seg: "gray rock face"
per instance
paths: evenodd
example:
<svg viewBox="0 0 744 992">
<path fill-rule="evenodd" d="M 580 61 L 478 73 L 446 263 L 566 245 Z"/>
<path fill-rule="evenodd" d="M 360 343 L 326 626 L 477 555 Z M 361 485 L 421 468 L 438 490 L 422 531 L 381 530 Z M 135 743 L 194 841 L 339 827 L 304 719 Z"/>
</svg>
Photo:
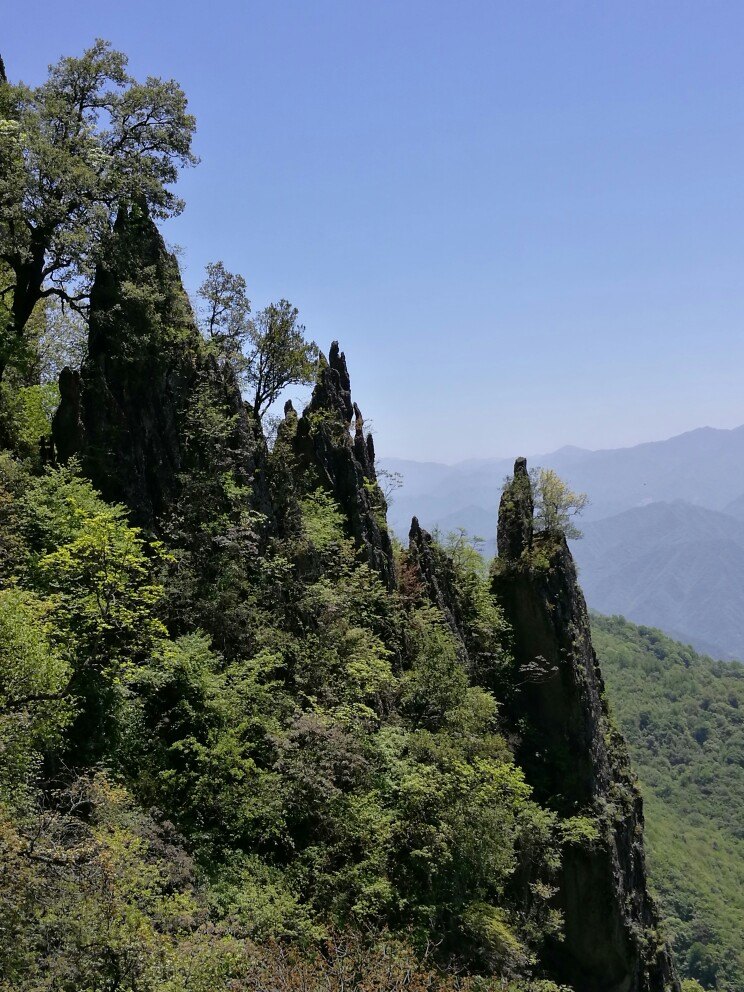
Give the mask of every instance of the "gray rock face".
<svg viewBox="0 0 744 992">
<path fill-rule="evenodd" d="M 593 844 L 569 843 L 565 847 L 557 901 L 565 916 L 565 939 L 549 947 L 546 960 L 556 979 L 584 992 L 661 992 L 679 989 L 670 953 L 654 939 L 659 918 L 647 890 L 643 838 L 643 802 L 634 784 L 625 743 L 611 725 L 603 696 L 603 681 L 591 640 L 588 612 L 579 586 L 572 556 L 563 536 L 533 534 L 526 515 L 532 499 L 525 465 L 521 465 L 503 503 L 499 523 L 499 558 L 494 566 L 493 588 L 512 630 L 517 692 L 506 718 L 520 728 L 521 737 L 516 756 L 538 800 L 563 816 L 591 815 L 599 825 L 600 839 Z M 534 555 L 521 555 L 530 546 Z"/>
<path fill-rule="evenodd" d="M 350 380 L 345 357 L 337 342 L 332 342 L 328 362 L 321 358 L 317 382 L 310 401 L 298 421 L 293 444 L 299 467 L 302 473 L 333 495 L 346 518 L 348 529 L 365 559 L 380 575 L 387 587 L 391 589 L 396 585 L 391 541 L 386 522 L 387 505 L 384 496 L 377 483 L 374 462 L 374 448 L 371 436 L 364 437 L 362 416 L 358 406 L 352 402 Z M 356 413 L 354 438 L 350 435 L 349 426 Z"/>
<path fill-rule="evenodd" d="M 335 411 L 347 426 L 351 423 L 354 412 L 351 396 L 350 378 L 344 353 L 340 351 L 338 340 L 331 343 L 327 362 L 321 357 L 318 379 L 308 408 L 309 412 L 322 411 Z"/>
<path fill-rule="evenodd" d="M 84 429 L 81 416 L 81 380 L 79 371 L 65 367 L 61 372 L 59 378 L 60 404 L 53 417 L 52 430 L 58 459 L 65 463 L 74 455 L 82 450 L 84 445 Z"/>
</svg>

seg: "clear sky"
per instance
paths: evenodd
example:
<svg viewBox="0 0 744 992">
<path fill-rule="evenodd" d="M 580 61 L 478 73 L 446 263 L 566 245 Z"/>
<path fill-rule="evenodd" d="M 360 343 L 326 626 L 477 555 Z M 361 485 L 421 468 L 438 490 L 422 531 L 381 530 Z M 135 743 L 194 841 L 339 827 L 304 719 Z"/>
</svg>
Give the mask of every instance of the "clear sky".
<svg viewBox="0 0 744 992">
<path fill-rule="evenodd" d="M 620 446 L 705 425 L 728 427 L 744 423 L 744 4 L 739 0 L 303 0 L 37 0 L 32 9 L 9 3 L 3 13 L 0 46 L 10 78 L 40 82 L 48 63 L 103 36 L 128 53 L 133 74 L 171 76 L 182 82 L 198 120 L 197 151 L 203 161 L 178 184 L 188 204 L 183 216 L 165 225 L 166 238 L 182 246 L 187 285 L 197 285 L 205 262 L 219 258 L 246 277 L 255 305 L 285 296 L 298 306 L 309 332 L 324 349 L 337 337 L 348 356 L 355 398 L 375 428 L 378 451 L 389 455 L 446 461 L 547 450 L 569 443 L 590 447 Z"/>
</svg>

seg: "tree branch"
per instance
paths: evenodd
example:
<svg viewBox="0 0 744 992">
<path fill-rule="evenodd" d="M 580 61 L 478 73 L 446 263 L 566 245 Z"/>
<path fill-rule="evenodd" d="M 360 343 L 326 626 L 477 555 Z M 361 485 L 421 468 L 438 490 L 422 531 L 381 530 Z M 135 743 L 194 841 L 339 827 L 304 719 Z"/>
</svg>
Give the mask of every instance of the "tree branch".
<svg viewBox="0 0 744 992">
<path fill-rule="evenodd" d="M 67 686 L 63 689 L 53 693 L 36 693 L 9 700 L 0 706 L 0 714 L 7 714 L 14 713 L 33 703 L 44 702 L 61 701 L 65 696 L 69 694 L 71 682 L 68 682 Z"/>
</svg>

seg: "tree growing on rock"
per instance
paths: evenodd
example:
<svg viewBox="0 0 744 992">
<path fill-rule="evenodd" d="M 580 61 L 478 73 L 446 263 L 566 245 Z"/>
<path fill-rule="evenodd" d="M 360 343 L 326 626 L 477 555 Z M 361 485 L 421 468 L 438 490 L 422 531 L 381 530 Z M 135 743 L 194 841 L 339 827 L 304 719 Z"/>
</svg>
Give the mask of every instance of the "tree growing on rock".
<svg viewBox="0 0 744 992">
<path fill-rule="evenodd" d="M 245 279 L 240 275 L 228 272 L 221 260 L 206 265 L 205 278 L 197 292 L 200 303 L 199 314 L 203 334 L 215 347 L 219 356 L 230 360 L 241 377 L 245 373 L 243 352 L 250 337 L 251 327 L 251 303 L 248 297 Z"/>
<path fill-rule="evenodd" d="M 536 532 L 561 533 L 569 540 L 581 538 L 582 533 L 575 524 L 575 519 L 588 505 L 589 500 L 586 494 L 573 492 L 553 469 L 537 468 L 529 472 L 535 503 L 535 513 L 534 524 Z"/>
<path fill-rule="evenodd" d="M 127 57 L 99 39 L 79 57 L 66 57 L 50 67 L 48 79 L 39 88 L 10 84 L 0 76 L 0 269 L 4 275 L 0 288 L 4 314 L 0 331 L 0 377 L 22 348 L 29 319 L 39 300 L 54 295 L 74 308 L 85 309 L 92 275 L 120 204 L 143 203 L 154 217 L 163 218 L 179 213 L 183 205 L 169 187 L 177 178 L 179 168 L 197 162 L 190 148 L 196 120 L 187 111 L 187 99 L 177 82 L 151 77 L 140 83 L 127 73 Z"/>
<path fill-rule="evenodd" d="M 231 362 L 239 377 L 256 417 L 260 420 L 287 386 L 310 383 L 314 380 L 319 349 L 315 342 L 306 340 L 304 324 L 299 323 L 299 311 L 285 299 L 269 304 L 252 319 L 245 279 L 228 271 L 221 260 L 207 265 L 205 279 L 198 291 L 201 307 L 201 325 L 205 337 L 215 345 L 219 356 Z"/>
</svg>

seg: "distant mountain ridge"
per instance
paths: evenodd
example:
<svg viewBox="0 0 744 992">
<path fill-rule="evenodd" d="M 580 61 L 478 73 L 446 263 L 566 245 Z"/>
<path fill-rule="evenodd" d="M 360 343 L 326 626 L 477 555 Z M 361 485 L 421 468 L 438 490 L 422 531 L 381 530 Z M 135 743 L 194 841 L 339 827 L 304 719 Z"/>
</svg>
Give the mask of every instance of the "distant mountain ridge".
<svg viewBox="0 0 744 992">
<path fill-rule="evenodd" d="M 593 451 L 571 446 L 527 459 L 530 465 L 554 468 L 573 489 L 588 493 L 590 501 L 581 524 L 585 537 L 572 545 L 589 605 L 604 613 L 620 613 L 639 623 L 654 625 L 719 658 L 744 658 L 744 425 L 730 430 L 703 427 L 665 440 L 624 448 Z M 381 459 L 384 469 L 402 474 L 403 486 L 394 496 L 389 518 L 396 532 L 405 537 L 413 514 L 428 528 L 438 527 L 444 533 L 460 527 L 484 539 L 487 556 L 495 552 L 496 510 L 492 493 L 512 469 L 512 459 L 469 460 L 452 466 L 395 459 Z"/>
</svg>

